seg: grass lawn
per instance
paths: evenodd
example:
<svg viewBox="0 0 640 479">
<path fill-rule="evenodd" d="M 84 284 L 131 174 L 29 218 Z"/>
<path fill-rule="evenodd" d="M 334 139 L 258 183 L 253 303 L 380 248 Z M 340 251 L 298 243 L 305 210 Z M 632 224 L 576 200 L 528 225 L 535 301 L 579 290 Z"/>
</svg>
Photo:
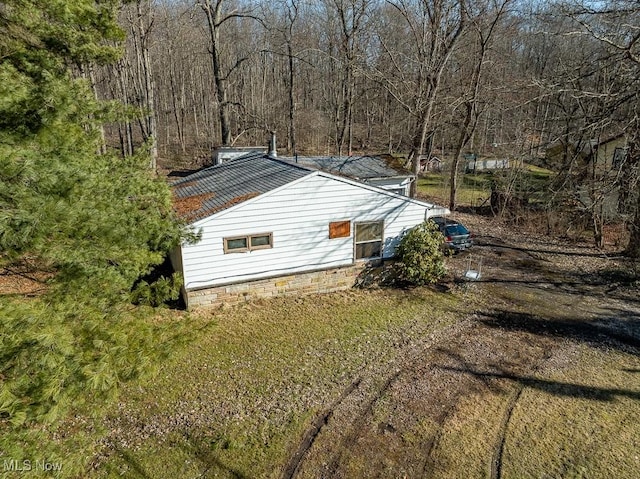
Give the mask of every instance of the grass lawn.
<svg viewBox="0 0 640 479">
<path fill-rule="evenodd" d="M 313 422 L 362 378 L 362 383 L 345 403 L 353 405 L 334 414 L 315 442 L 297 477 L 317 477 L 326 461 L 337 456 L 336 468 L 347 477 L 397 477 L 404 469 L 409 477 L 491 477 L 496 457 L 500 457 L 500 478 L 543 477 L 635 478 L 640 466 L 640 374 L 638 351 L 589 340 L 598 334 L 586 334 L 580 312 L 594 313 L 596 300 L 496 283 L 442 293 L 424 287 L 411 290 L 352 290 L 341 293 L 256 302 L 237 307 L 190 314 L 166 310 L 152 320 L 175 332 L 169 347 L 172 352 L 154 377 L 129 383 L 121 392 L 119 404 L 104 412 L 76 415 L 50 433 L 50 444 L 42 444 L 43 458 L 65 466 L 59 477 L 126 478 L 220 477 L 278 478 Z M 491 328 L 469 317 L 472 311 L 510 310 L 521 322 L 493 322 Z M 91 469 L 68 468 L 70 454 L 91 458 Z M 440 338 L 427 349 L 410 347 L 432 337 Z M 43 437 L 26 435 L 11 440 L 33 442 Z M 370 404 L 365 415 L 358 415 L 357 403 Z M 24 472 L 5 473 L 2 477 L 24 478 Z M 52 477 L 46 473 L 35 471 L 29 477 Z M 610 302 L 598 305 L 607 313 Z"/>
<path fill-rule="evenodd" d="M 499 170 L 495 172 L 484 172 L 460 174 L 457 195 L 457 203 L 461 206 L 479 206 L 491 197 L 491 183 L 497 180 L 502 182 L 509 181 L 514 181 L 516 189 L 524 192 L 534 201 L 540 201 L 547 193 L 547 186 L 554 173 L 549 170 L 532 165 L 526 164 L 522 168 L 507 170 Z M 418 179 L 418 192 L 439 204 L 448 204 L 450 189 L 450 177 L 448 172 L 441 173 L 430 173 Z"/>
<path fill-rule="evenodd" d="M 490 188 L 492 175 L 488 173 L 479 173 L 477 174 L 466 174 L 460 177 L 462 181 L 459 184 L 457 195 L 457 201 L 459 205 L 472 206 L 478 206 L 490 196 L 491 192 Z M 448 173 L 430 173 L 418 179 L 418 192 L 422 195 L 426 196 L 433 201 L 442 204 L 448 204 L 450 188 L 449 177 Z"/>
<path fill-rule="evenodd" d="M 117 476 L 158 478 L 182 477 L 276 477 L 312 419 L 329 403 L 335 400 L 362 371 L 390 361 L 413 334 L 425 335 L 454 322 L 465 313 L 459 297 L 419 288 L 413 291 L 352 291 L 339 294 L 281 299 L 213 313 L 199 313 L 188 320 L 198 332 L 187 346 L 162 367 L 160 374 L 152 381 L 136 384 L 123 391 L 121 406 L 112 412 L 108 427 L 114 434 L 107 438 L 104 458 L 95 477 Z"/>
</svg>

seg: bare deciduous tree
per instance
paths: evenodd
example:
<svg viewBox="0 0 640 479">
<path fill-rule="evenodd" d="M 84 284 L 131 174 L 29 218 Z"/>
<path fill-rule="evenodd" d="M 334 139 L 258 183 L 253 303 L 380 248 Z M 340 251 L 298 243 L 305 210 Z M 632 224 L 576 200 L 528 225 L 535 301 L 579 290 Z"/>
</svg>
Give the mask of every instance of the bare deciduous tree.
<svg viewBox="0 0 640 479">
<path fill-rule="evenodd" d="M 239 9 L 224 0 L 198 0 L 197 4 L 205 14 L 208 28 L 210 42 L 209 47 L 218 104 L 221 141 L 223 145 L 230 145 L 232 136 L 230 122 L 230 109 L 233 103 L 229 98 L 229 84 L 230 78 L 249 57 L 242 55 L 238 56 L 226 66 L 224 62 L 223 51 L 224 41 L 222 35 L 224 26 L 234 20 L 249 19 L 261 21 L 250 9 Z"/>
<path fill-rule="evenodd" d="M 395 27 L 400 29 L 408 41 L 399 43 L 396 38 L 388 38 L 383 30 L 379 35 L 381 48 L 386 59 L 378 76 L 383 85 L 414 119 L 414 130 L 410 156 L 414 174 L 419 175 L 420 157 L 424 151 L 428 140 L 431 140 L 436 127 L 433 122 L 433 115 L 443 73 L 458 41 L 466 27 L 468 17 L 466 0 L 386 0 L 387 5 L 392 9 L 386 13 Z M 415 181 L 412 185 L 411 195 L 415 196 L 417 192 Z"/>
<path fill-rule="evenodd" d="M 456 197 L 458 181 L 458 171 L 462 153 L 474 134 L 478 124 L 479 117 L 482 112 L 480 108 L 480 87 L 485 68 L 486 57 L 497 26 L 504 16 L 511 0 L 490 0 L 485 3 L 480 1 L 469 7 L 473 10 L 466 12 L 471 15 L 469 21 L 471 34 L 475 39 L 470 48 L 474 54 L 470 59 L 473 63 L 473 69 L 467 87 L 461 99 L 461 105 L 464 109 L 464 118 L 459 128 L 459 135 L 452 158 L 450 177 L 450 187 L 449 208 L 453 211 L 456 206 Z"/>
</svg>

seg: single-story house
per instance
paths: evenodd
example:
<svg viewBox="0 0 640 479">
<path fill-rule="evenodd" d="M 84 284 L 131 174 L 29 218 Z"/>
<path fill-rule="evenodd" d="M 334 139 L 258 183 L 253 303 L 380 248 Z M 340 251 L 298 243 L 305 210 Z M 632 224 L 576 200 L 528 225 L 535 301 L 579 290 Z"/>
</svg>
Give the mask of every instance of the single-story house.
<svg viewBox="0 0 640 479">
<path fill-rule="evenodd" d="M 625 167 L 628 154 L 628 139 L 623 133 L 611 136 L 591 139 L 586 138 L 581 141 L 570 143 L 560 140 L 552 144 L 546 151 L 546 162 L 554 168 L 566 170 L 572 177 L 577 187 L 577 197 L 585 210 L 594 209 L 606 221 L 618 221 L 622 219 L 627 219 L 633 210 L 631 205 L 635 204 L 635 196 L 621 193 L 620 184 L 624 185 L 629 177 Z M 568 163 L 572 163 L 572 167 L 567 169 Z"/>
<path fill-rule="evenodd" d="M 361 182 L 403 195 L 408 196 L 411 183 L 415 180 L 415 175 L 403 167 L 400 161 L 390 155 L 368 155 L 364 156 L 329 156 L 325 157 L 313 156 L 280 157 L 281 159 L 330 173 L 337 176 L 345 176 Z"/>
<path fill-rule="evenodd" d="M 250 298 L 292 294 L 333 291 L 353 286 L 355 278 L 368 262 L 393 257 L 396 246 L 404 232 L 431 216 L 450 213 L 446 208 L 423 202 L 371 185 L 261 153 L 250 153 L 231 161 L 209 167 L 182 178 L 172 185 L 176 211 L 201 235 L 197 244 L 183 244 L 172 253 L 171 258 L 174 268 L 183 274 L 183 294 L 187 307 L 234 302 Z"/>
<path fill-rule="evenodd" d="M 481 159 L 477 157 L 473 159 L 467 160 L 465 167 L 465 171 L 468 172 L 495 170 L 507 169 L 510 167 L 510 163 L 508 159 Z"/>
<path fill-rule="evenodd" d="M 420 160 L 420 171 L 424 173 L 431 172 L 439 172 L 442 170 L 443 164 L 442 160 L 435 156 L 421 155 Z"/>
<path fill-rule="evenodd" d="M 628 149 L 628 142 L 627 137 L 623 134 L 619 134 L 605 139 L 591 141 L 590 147 L 584 148 L 588 151 L 586 155 L 586 161 L 590 163 L 594 161 L 601 172 L 610 171 L 617 175 L 617 170 L 621 167 L 627 155 Z"/>
<path fill-rule="evenodd" d="M 608 172 L 616 169 L 620 167 L 626 157 L 628 149 L 628 143 L 626 135 L 622 134 L 618 134 L 602 139 L 593 139 L 576 142 L 569 144 L 562 140 L 558 140 L 548 147 L 545 153 L 546 160 L 553 166 L 560 167 L 564 167 L 568 160 L 579 159 L 585 165 L 592 165 L 594 162 L 601 173 Z"/>
</svg>

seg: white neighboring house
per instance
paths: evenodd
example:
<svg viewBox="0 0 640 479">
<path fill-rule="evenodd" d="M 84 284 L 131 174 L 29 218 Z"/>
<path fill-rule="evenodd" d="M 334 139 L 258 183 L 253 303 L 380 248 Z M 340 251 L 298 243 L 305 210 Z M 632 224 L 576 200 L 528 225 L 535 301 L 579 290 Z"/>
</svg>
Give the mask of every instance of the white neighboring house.
<svg viewBox="0 0 640 479">
<path fill-rule="evenodd" d="M 268 292 L 267 296 L 292 292 L 305 274 L 367 264 L 368 260 L 391 258 L 402 234 L 431 216 L 449 214 L 448 209 L 419 201 L 376 187 L 259 153 L 250 153 L 234 160 L 199 171 L 181 179 L 173 184 L 176 211 L 201 233 L 201 239 L 195 244 L 184 244 L 172 253 L 174 269 L 183 273 L 186 306 L 221 302 L 223 297 L 241 289 L 227 287 L 241 282 L 245 297 L 256 291 Z M 334 290 L 326 277 L 321 280 L 310 278 L 309 284 L 324 282 L 319 291 Z M 290 282 L 276 281 L 255 281 L 284 277 Z M 303 292 L 313 292 L 311 287 L 305 287 Z"/>
<path fill-rule="evenodd" d="M 466 171 L 469 172 L 506 169 L 510 168 L 510 163 L 508 159 L 472 159 L 467 161 L 466 166 Z"/>
</svg>

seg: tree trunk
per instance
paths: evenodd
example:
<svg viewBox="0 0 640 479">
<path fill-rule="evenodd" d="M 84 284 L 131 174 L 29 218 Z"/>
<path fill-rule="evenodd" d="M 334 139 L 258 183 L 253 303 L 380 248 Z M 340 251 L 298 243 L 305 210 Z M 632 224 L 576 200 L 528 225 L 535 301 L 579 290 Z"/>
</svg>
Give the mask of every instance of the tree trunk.
<svg viewBox="0 0 640 479">
<path fill-rule="evenodd" d="M 420 161 L 426 141 L 429 127 L 431 126 L 431 113 L 433 105 L 435 102 L 435 95 L 433 95 L 429 102 L 429 106 L 422 116 L 417 127 L 418 132 L 414 138 L 413 145 L 413 149 L 410 155 L 411 161 L 411 169 L 413 174 L 416 178 L 416 181 L 413 181 L 410 186 L 410 196 L 414 198 L 417 196 L 417 178 L 420 172 Z"/>
<path fill-rule="evenodd" d="M 483 31 L 482 23 L 484 19 L 481 15 L 474 20 L 479 48 L 469 87 L 470 91 L 470 95 L 464 102 L 466 109 L 465 118 L 460 133 L 452 163 L 450 181 L 450 189 L 449 208 L 452 212 L 456 207 L 456 200 L 458 180 L 458 170 L 459 164 L 463 150 L 474 135 L 477 127 L 480 113 L 478 103 L 480 91 L 479 89 L 488 46 L 495 28 L 502 16 L 508 4 L 511 0 L 503 0 L 500 6 L 493 17 L 486 31 Z"/>
<path fill-rule="evenodd" d="M 221 139 L 222 145 L 227 146 L 231 145 L 231 133 L 228 109 L 229 108 L 227 86 L 227 82 L 222 70 L 220 54 L 220 28 L 222 20 L 222 0 L 218 0 L 215 6 L 212 5 L 210 0 L 206 0 L 200 4 L 206 15 L 210 39 L 210 52 L 218 105 L 219 110 L 218 115 Z"/>
<path fill-rule="evenodd" d="M 294 96 L 295 80 L 294 59 L 291 35 L 288 36 L 287 43 L 288 69 L 289 77 L 288 87 L 289 105 L 289 130 L 288 134 L 289 140 L 289 150 L 295 156 L 297 152 L 295 122 L 295 100 Z"/>
<path fill-rule="evenodd" d="M 152 75 L 149 44 L 153 22 L 153 11 L 150 0 L 137 0 L 133 11 L 133 7 L 127 10 L 127 15 L 130 31 L 130 37 L 133 44 L 132 57 L 133 63 L 129 62 L 129 56 L 124 58 L 125 66 L 131 73 L 131 82 L 127 87 L 133 90 L 136 105 L 139 110 L 138 123 L 142 137 L 149 147 L 149 166 L 154 172 L 157 168 L 157 127 L 154 85 Z"/>
<path fill-rule="evenodd" d="M 99 96 L 97 83 L 94 66 L 93 64 L 88 64 L 88 74 L 95 100 L 99 100 Z M 98 126 L 101 142 L 100 140 L 100 145 L 98 148 L 98 154 L 103 155 L 107 153 L 106 137 L 105 132 L 104 124 L 100 123 Z"/>
<path fill-rule="evenodd" d="M 632 222 L 628 226 L 629 231 L 630 235 L 629 238 L 629 242 L 626 248 L 625 253 L 628 257 L 636 259 L 640 259 L 640 200 L 639 199 L 635 216 Z M 640 198 L 640 190 L 638 194 Z"/>
</svg>

